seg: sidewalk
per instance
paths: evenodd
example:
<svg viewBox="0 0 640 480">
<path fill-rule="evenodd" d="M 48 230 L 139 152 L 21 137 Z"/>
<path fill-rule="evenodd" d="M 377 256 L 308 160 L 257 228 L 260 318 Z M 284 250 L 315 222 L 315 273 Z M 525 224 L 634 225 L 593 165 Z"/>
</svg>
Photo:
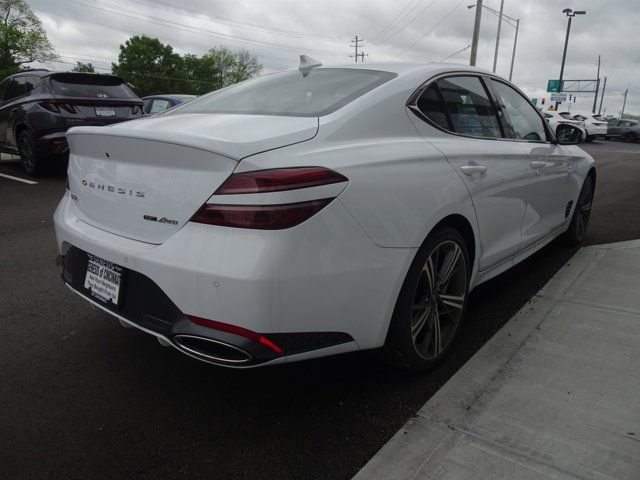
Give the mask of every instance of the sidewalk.
<svg viewBox="0 0 640 480">
<path fill-rule="evenodd" d="M 398 479 L 514 480 L 519 479 L 640 479 L 640 240 L 582 248 L 549 282 L 545 287 L 445 384 L 369 462 L 356 476 L 355 480 Z"/>
</svg>

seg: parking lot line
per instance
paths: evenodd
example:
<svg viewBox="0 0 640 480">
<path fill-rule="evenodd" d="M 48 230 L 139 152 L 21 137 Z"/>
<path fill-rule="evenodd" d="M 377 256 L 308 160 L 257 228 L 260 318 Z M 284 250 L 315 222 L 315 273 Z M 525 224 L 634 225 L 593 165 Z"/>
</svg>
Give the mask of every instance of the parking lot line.
<svg viewBox="0 0 640 480">
<path fill-rule="evenodd" d="M 34 181 L 33 181 L 17 177 L 5 174 L 0 173 L 0 177 L 2 177 L 21 182 L 32 185 L 35 184 L 39 183 Z"/>
</svg>

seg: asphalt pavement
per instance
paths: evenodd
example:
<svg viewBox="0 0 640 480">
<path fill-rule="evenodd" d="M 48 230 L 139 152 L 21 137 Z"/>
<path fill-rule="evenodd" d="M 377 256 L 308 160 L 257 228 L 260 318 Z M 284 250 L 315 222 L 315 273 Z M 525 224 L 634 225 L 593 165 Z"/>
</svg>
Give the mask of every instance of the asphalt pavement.
<svg viewBox="0 0 640 480">
<path fill-rule="evenodd" d="M 426 375 L 406 375 L 382 364 L 375 352 L 364 352 L 257 370 L 237 371 L 201 364 L 159 344 L 145 333 L 121 328 L 116 320 L 91 308 L 66 289 L 58 277 L 54 263 L 56 252 L 51 216 L 64 190 L 64 176 L 40 179 L 29 185 L 1 175 L 26 178 L 15 162 L 1 162 L 0 167 L 0 268 L 3 274 L 0 299 L 0 478 L 172 478 L 248 478 L 350 479 L 410 417 L 548 281 L 576 250 L 552 244 L 516 267 L 474 291 L 458 343 L 445 363 Z M 598 177 L 595 200 L 586 245 L 640 238 L 640 144 L 604 141 L 583 146 L 598 160 Z"/>
</svg>

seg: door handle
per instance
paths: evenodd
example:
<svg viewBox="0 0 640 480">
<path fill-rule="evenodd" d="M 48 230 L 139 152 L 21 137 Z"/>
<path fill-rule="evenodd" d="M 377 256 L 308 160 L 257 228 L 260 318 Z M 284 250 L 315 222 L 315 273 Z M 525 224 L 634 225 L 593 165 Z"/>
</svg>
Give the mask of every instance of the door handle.
<svg viewBox="0 0 640 480">
<path fill-rule="evenodd" d="M 532 168 L 539 171 L 543 169 L 547 166 L 547 163 L 543 161 L 531 161 L 530 163 Z"/>
<path fill-rule="evenodd" d="M 467 165 L 465 166 L 461 166 L 460 169 L 464 174 L 471 176 L 475 174 L 478 174 L 483 175 L 487 172 L 487 167 L 482 165 Z"/>
</svg>

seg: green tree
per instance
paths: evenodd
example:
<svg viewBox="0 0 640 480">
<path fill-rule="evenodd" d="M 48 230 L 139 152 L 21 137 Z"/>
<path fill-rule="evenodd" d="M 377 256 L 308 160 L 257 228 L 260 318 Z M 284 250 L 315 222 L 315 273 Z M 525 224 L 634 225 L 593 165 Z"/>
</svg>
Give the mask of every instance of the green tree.
<svg viewBox="0 0 640 480">
<path fill-rule="evenodd" d="M 120 45 L 120 51 L 117 63 L 112 63 L 112 72 L 121 77 L 134 88 L 137 95 L 142 96 L 164 93 L 179 93 L 184 91 L 188 84 L 185 79 L 183 58 L 178 54 L 174 52 L 172 46 L 161 43 L 158 39 L 149 37 L 145 35 L 140 36 L 136 35 L 127 40 L 124 45 Z"/>
<path fill-rule="evenodd" d="M 75 66 L 71 69 L 72 72 L 93 73 L 95 73 L 95 69 L 91 62 L 85 63 L 78 61 L 77 61 Z"/>
<path fill-rule="evenodd" d="M 245 51 L 234 53 L 225 48 L 213 48 L 199 58 L 193 55 L 186 55 L 184 59 L 186 75 L 190 83 L 190 93 L 202 94 L 231 85 L 258 75 L 263 67 L 258 63 L 256 58 Z"/>
<path fill-rule="evenodd" d="M 39 19 L 32 11 L 25 0 L 0 0 L 0 75 L 5 76 L 21 70 L 25 64 L 38 61 L 45 62 L 57 58 L 53 47 L 48 39 Z"/>
</svg>

